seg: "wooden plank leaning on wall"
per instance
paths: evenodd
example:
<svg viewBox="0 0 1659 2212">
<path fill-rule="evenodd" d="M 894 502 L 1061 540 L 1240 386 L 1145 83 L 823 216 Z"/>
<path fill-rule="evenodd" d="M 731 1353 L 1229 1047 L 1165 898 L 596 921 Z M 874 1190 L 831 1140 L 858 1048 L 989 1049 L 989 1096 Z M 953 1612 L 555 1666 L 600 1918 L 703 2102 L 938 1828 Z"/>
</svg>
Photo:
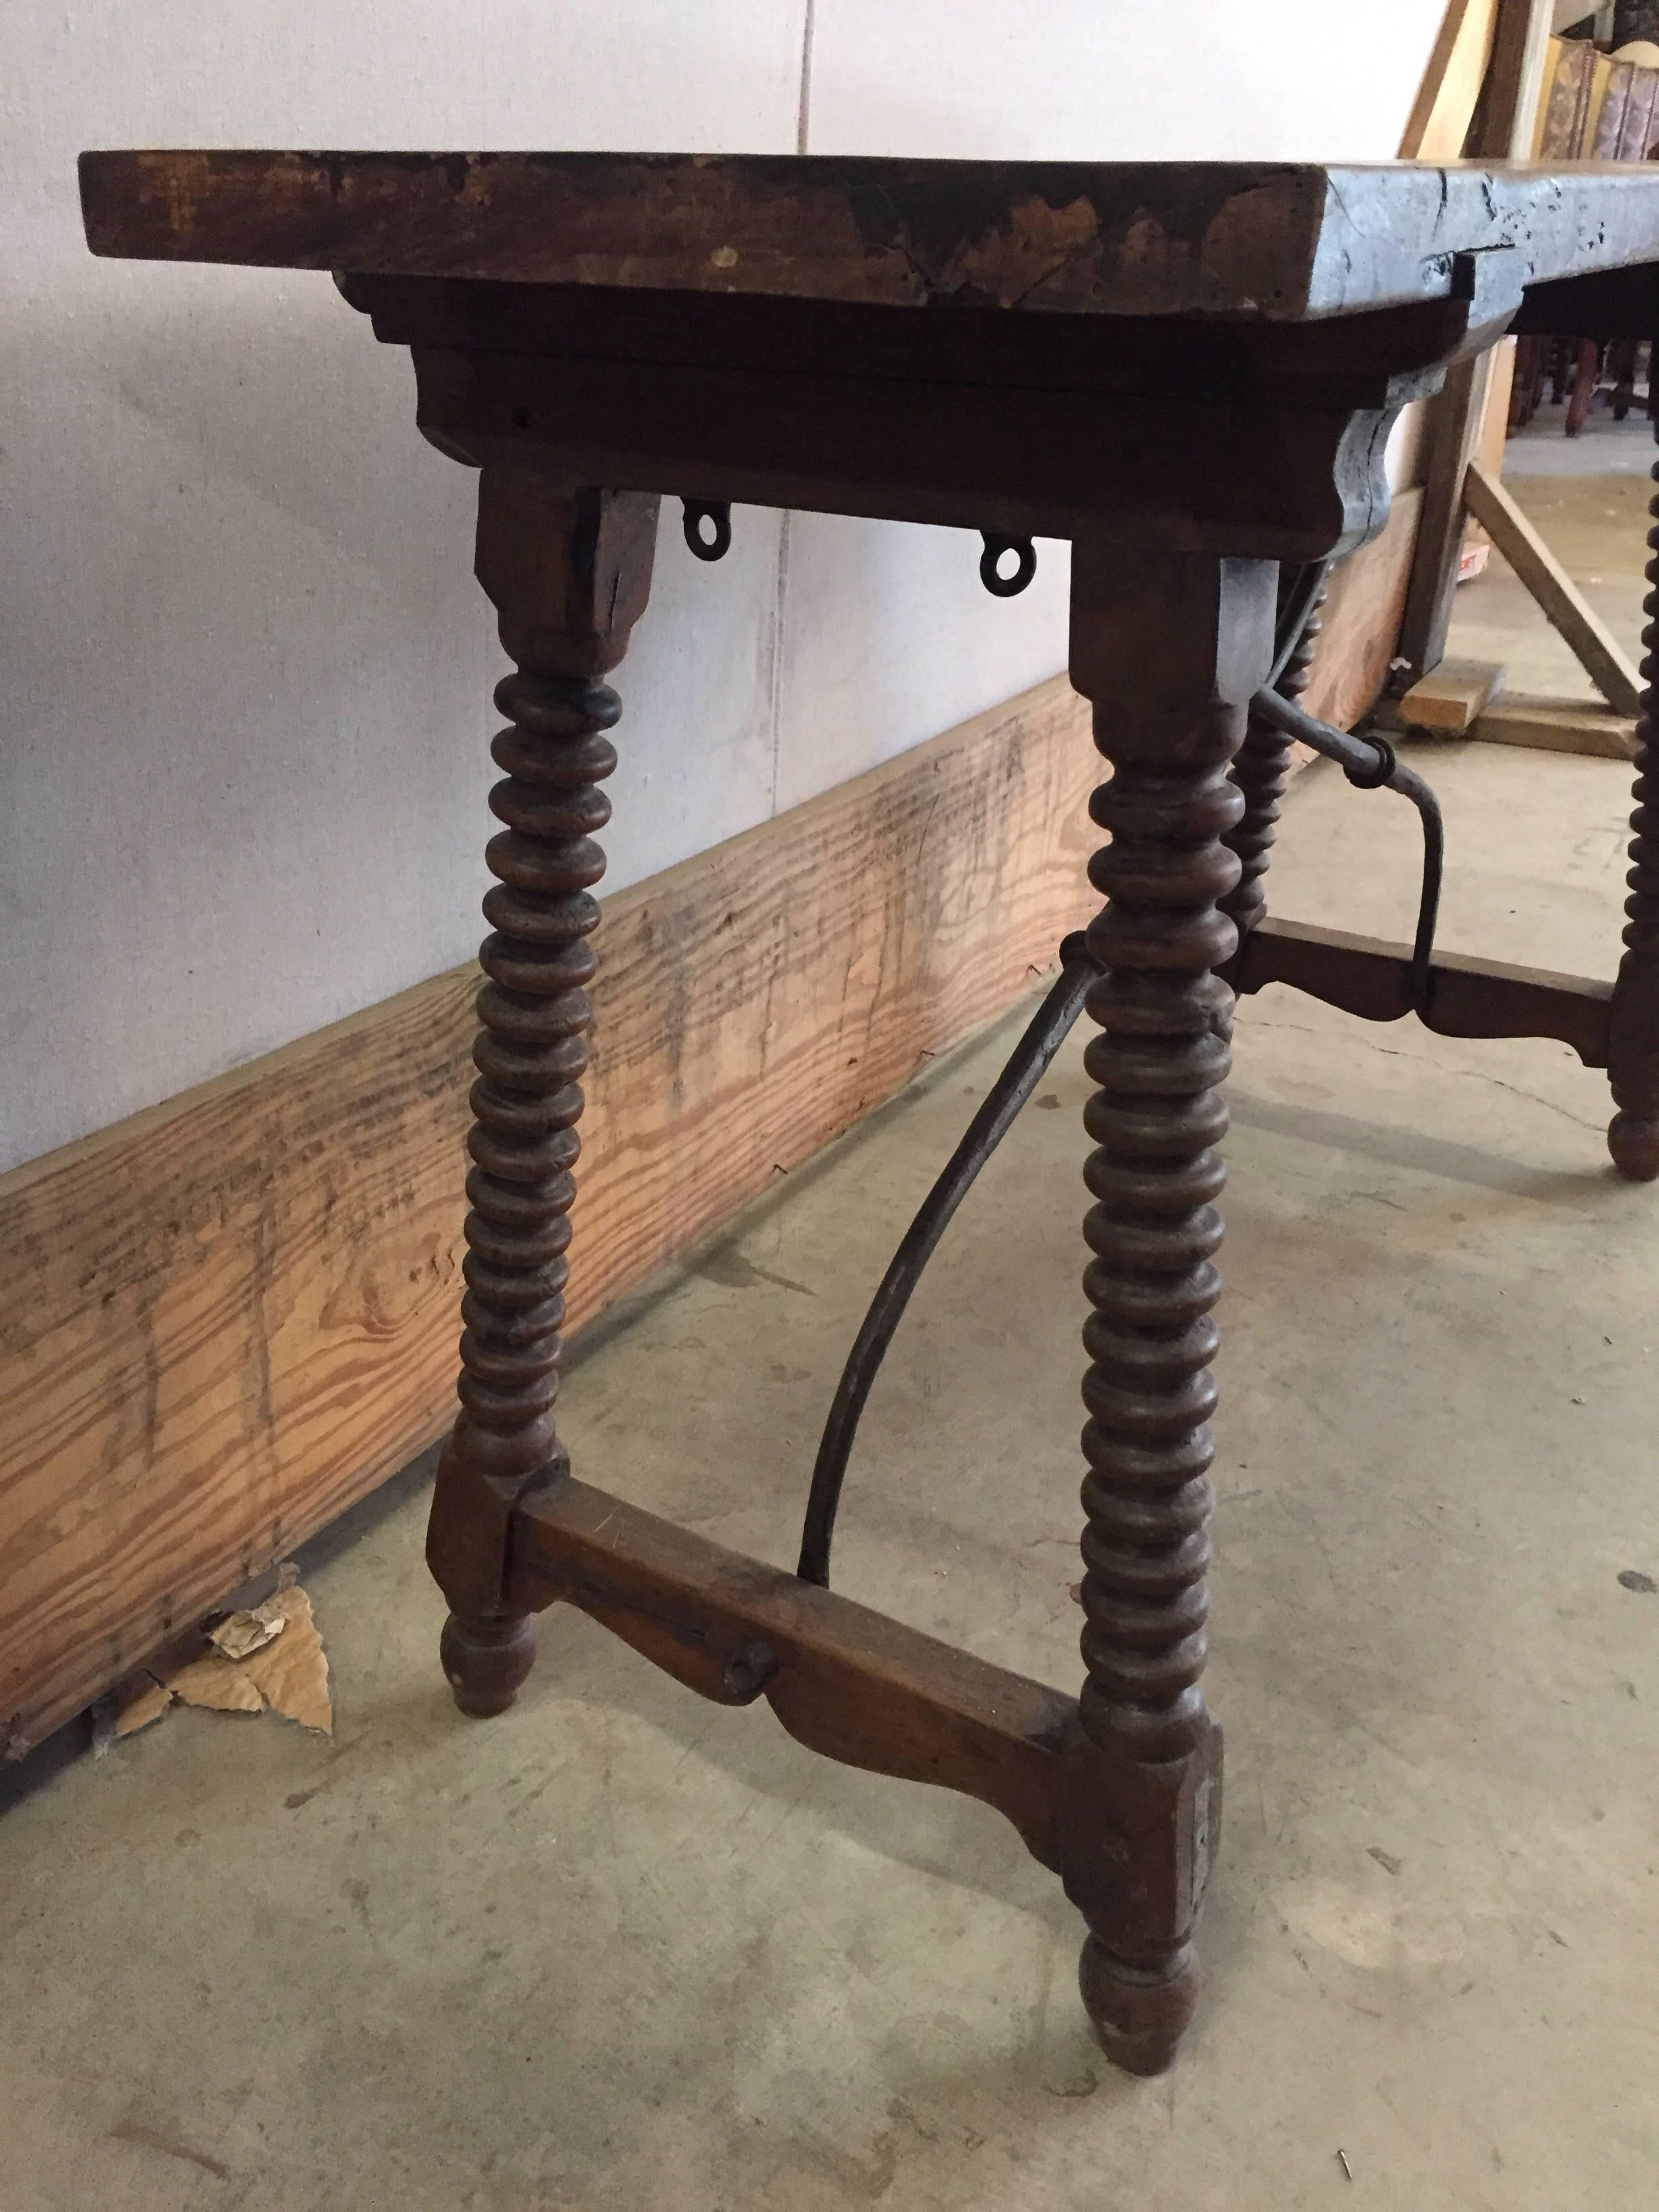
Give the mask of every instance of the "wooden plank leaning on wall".
<svg viewBox="0 0 1659 2212">
<path fill-rule="evenodd" d="M 1400 159 L 1443 162 L 1459 158 L 1481 92 L 1492 52 L 1498 0 L 1449 0 L 1400 147 Z"/>
<path fill-rule="evenodd" d="M 19 1753 L 433 1442 L 452 1419 L 474 968 L 471 963 L 0 1180 L 0 1745 Z M 1101 773 L 1083 703 L 1061 678 L 606 902 L 597 1055 L 587 1115 L 572 1319 L 580 1327 L 892 1094 L 931 1059 L 1016 1000 L 1091 910 L 1086 796 Z M 1394 529 L 1338 574 L 1310 708 L 1349 721 L 1370 704 L 1391 654 L 1409 556 L 1412 496 Z M 827 1399 L 843 1346 L 815 1345 Z"/>
<path fill-rule="evenodd" d="M 0 1727 L 15 1750 L 83 1705 L 114 1677 L 432 1443 L 452 1419 L 475 967 L 471 963 L 0 1181 Z M 1054 683 L 605 902 L 596 1060 L 587 1111 L 571 1320 L 579 1326 L 890 1095 L 939 1052 L 1016 999 L 1089 911 L 1087 793 L 1098 774 L 1084 703 Z"/>
<path fill-rule="evenodd" d="M 1462 156 L 1491 72 L 1502 0 L 1449 0 L 1399 146 L 1399 158 L 1445 163 Z M 1395 550 L 1409 563 L 1426 505 L 1422 495 L 1432 459 L 1434 410 L 1431 402 L 1407 408 L 1393 456 L 1397 492 L 1387 531 Z M 1328 635 L 1322 644 L 1322 662 L 1331 665 L 1333 641 Z M 1353 710 L 1361 714 L 1373 702 L 1368 698 Z"/>
<path fill-rule="evenodd" d="M 1425 500 L 1399 645 L 1398 690 L 1436 667 L 1443 656 L 1465 524 L 1463 488 L 1466 469 L 1480 440 L 1493 376 L 1493 353 L 1453 363 L 1442 392 L 1426 404 L 1424 444 Z M 1524 159 L 1530 154 L 1545 80 L 1552 15 L 1551 0 L 1498 0 L 1492 22 L 1490 57 L 1475 112 L 1468 125 L 1466 143 L 1470 155 L 1492 160 Z M 1513 375 L 1513 352 L 1504 352 L 1503 378 Z"/>
</svg>

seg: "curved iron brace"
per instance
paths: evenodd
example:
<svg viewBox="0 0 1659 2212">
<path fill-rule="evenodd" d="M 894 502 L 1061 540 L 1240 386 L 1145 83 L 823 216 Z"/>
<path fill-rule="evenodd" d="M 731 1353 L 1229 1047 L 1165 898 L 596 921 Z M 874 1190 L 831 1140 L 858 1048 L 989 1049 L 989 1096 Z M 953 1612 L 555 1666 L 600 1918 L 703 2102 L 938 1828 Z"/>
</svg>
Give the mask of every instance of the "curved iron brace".
<svg viewBox="0 0 1659 2212">
<path fill-rule="evenodd" d="M 858 1422 L 890 1342 L 927 1263 L 957 1209 L 1073 1029 L 1098 969 L 1080 932 L 1063 941 L 1060 973 L 921 1206 L 880 1283 L 843 1370 L 821 1440 L 811 1479 L 797 1574 L 803 1579 L 826 1587 L 835 1520 Z"/>
<path fill-rule="evenodd" d="M 1426 1018 L 1432 994 L 1432 957 L 1443 867 L 1443 822 L 1436 796 L 1424 778 L 1398 763 L 1392 746 L 1380 738 L 1358 738 L 1316 720 L 1279 693 L 1263 690 L 1252 699 L 1251 713 L 1342 766 L 1348 781 L 1360 789 L 1389 788 L 1410 799 L 1419 813 L 1424 844 L 1423 875 L 1409 977 L 1410 1003 L 1414 1012 Z"/>
<path fill-rule="evenodd" d="M 1074 1026 L 1098 969 L 1080 932 L 1066 938 L 1060 949 L 1061 970 L 915 1218 L 876 1291 L 841 1376 L 815 1461 L 796 1572 L 799 1578 L 827 1588 L 836 1519 L 857 1426 L 887 1348 L 925 1267 L 957 1210 Z M 1352 736 L 1315 720 L 1275 689 L 1312 613 L 1328 563 L 1315 563 L 1299 572 L 1285 593 L 1276 623 L 1274 656 L 1267 682 L 1252 698 L 1250 712 L 1340 765 L 1357 788 L 1389 787 L 1412 800 L 1421 817 L 1425 849 L 1424 870 L 1411 971 L 1412 1004 L 1420 1016 L 1427 1012 L 1432 982 L 1432 953 L 1443 860 L 1443 828 L 1437 799 L 1425 781 L 1399 763 L 1385 740 Z"/>
</svg>

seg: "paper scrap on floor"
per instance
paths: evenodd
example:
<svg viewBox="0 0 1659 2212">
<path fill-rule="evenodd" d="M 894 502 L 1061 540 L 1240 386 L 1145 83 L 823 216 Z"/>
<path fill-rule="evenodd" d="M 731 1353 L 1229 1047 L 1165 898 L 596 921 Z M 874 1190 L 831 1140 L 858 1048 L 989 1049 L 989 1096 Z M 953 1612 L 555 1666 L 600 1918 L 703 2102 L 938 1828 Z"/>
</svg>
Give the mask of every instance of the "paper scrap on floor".
<svg viewBox="0 0 1659 2212">
<path fill-rule="evenodd" d="M 257 1714 L 268 1709 L 313 1730 L 331 1735 L 332 1718 L 328 1662 L 306 1592 L 292 1584 L 252 1610 L 229 1614 L 209 1632 L 205 1651 L 161 1674 L 136 1676 L 115 1717 L 114 1735 L 124 1738 L 160 1719 L 175 1701 L 214 1711 Z"/>
</svg>

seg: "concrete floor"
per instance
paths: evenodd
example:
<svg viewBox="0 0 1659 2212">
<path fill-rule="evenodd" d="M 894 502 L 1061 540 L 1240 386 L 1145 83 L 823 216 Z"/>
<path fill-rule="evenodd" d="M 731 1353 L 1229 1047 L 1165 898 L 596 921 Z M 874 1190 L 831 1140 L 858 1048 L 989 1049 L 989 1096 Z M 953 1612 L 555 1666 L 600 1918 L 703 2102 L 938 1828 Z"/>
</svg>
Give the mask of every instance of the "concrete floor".
<svg viewBox="0 0 1659 2212">
<path fill-rule="evenodd" d="M 63 1764 L 7 1814 L 0 1911 L 0 2207 L 6 2212 L 830 2212 L 871 2203 L 957 2212 L 1635 2212 L 1659 2202 L 1655 1962 L 1659 1956 L 1659 1598 L 1618 1577 L 1659 1573 L 1652 1379 L 1659 1333 L 1659 1194 L 1614 1182 L 1604 1164 L 1604 1084 L 1552 1043 L 1460 1044 L 1358 1024 L 1280 990 L 1243 1009 L 1234 1084 L 1211 1700 L 1229 1729 L 1228 1828 L 1203 1929 L 1210 1989 L 1177 2070 L 1152 2084 L 1114 2075 L 1089 2041 L 1073 1985 L 1077 1918 L 991 1811 L 815 1760 L 769 1718 L 705 1706 L 573 1613 L 544 1617 L 542 1661 L 517 1711 L 483 1725 L 455 1716 L 434 1664 L 440 1606 L 422 1568 L 419 1477 L 354 1521 L 307 1571 L 336 1673 L 334 1743 L 278 1723 L 180 1711 L 102 1759 Z M 1066 1685 L 1075 1681 L 1081 1039 L 1074 1039 L 945 1243 L 872 1402 L 848 1499 L 840 1586 L 999 1660 Z M 586 1473 L 720 1539 L 787 1564 L 814 1438 L 841 1356 L 897 1232 L 1012 1040 L 1006 1023 L 788 1183 L 589 1345 L 569 1380 L 565 1425 Z M 1494 747 L 1432 755 L 1450 826 L 1447 944 L 1606 975 L 1614 957 L 1627 775 L 1617 764 Z M 1316 768 L 1297 780 L 1273 884 L 1281 912 L 1408 934 L 1417 857 L 1410 810 Z"/>
</svg>

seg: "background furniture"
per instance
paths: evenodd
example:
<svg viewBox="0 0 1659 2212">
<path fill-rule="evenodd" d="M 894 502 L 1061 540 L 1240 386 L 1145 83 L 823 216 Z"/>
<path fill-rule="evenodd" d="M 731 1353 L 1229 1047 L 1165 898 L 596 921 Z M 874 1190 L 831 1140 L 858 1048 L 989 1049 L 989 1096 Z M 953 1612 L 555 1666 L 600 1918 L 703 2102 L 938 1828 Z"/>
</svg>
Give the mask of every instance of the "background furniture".
<svg viewBox="0 0 1659 2212">
<path fill-rule="evenodd" d="M 1659 69 L 1613 58 L 1583 40 L 1552 39 L 1533 149 L 1540 161 L 1641 161 L 1651 158 L 1659 138 Z M 1565 404 L 1564 434 L 1579 435 L 1603 376 L 1616 390 L 1615 413 L 1627 412 L 1637 367 L 1637 343 L 1626 340 L 1605 349 L 1589 337 L 1522 340 L 1518 352 L 1509 416 L 1510 429 L 1523 428 L 1534 418 L 1547 384 L 1554 404 Z"/>
</svg>

